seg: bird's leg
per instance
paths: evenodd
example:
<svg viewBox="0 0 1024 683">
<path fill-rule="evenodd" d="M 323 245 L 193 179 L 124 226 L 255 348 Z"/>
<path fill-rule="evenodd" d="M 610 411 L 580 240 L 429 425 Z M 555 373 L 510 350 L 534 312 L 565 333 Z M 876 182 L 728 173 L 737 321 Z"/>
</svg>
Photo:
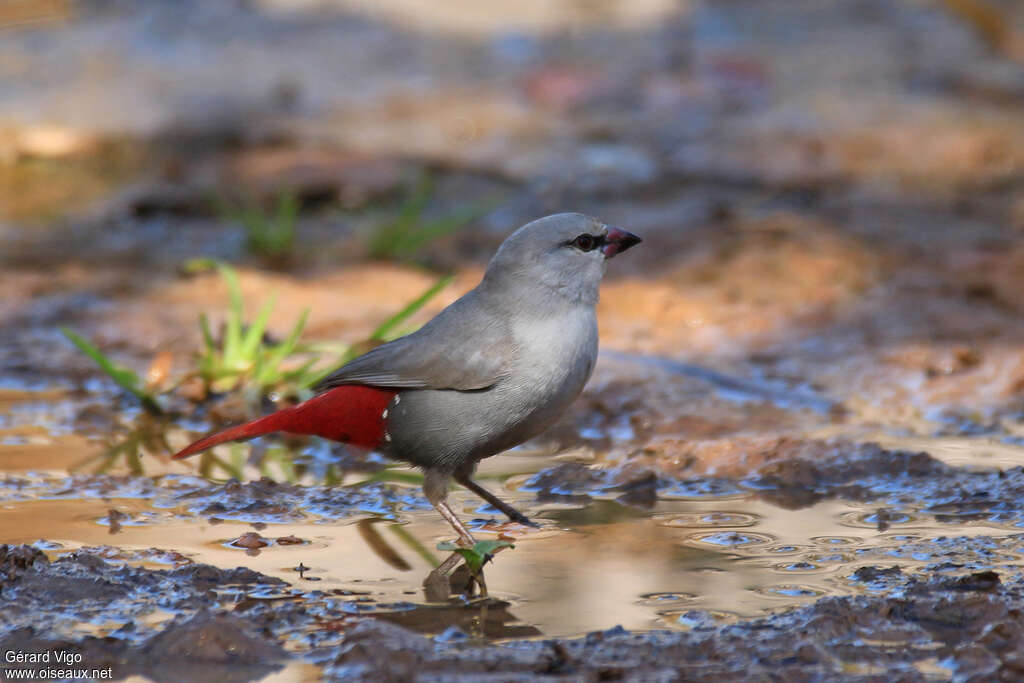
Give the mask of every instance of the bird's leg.
<svg viewBox="0 0 1024 683">
<path fill-rule="evenodd" d="M 468 548 L 474 547 L 476 543 L 475 539 L 450 508 L 447 503 L 448 475 L 428 468 L 425 472 L 423 488 L 426 497 L 458 534 L 460 544 Z M 450 583 L 448 575 L 463 558 L 459 553 L 454 552 L 424 579 L 424 587 L 428 600 L 441 601 L 447 599 L 450 593 Z"/>
<path fill-rule="evenodd" d="M 471 470 L 461 469 L 454 473 L 455 481 L 460 484 L 506 515 L 509 519 L 520 524 L 533 527 L 539 527 L 539 525 L 533 522 L 527 517 L 472 480 L 471 477 Z"/>
<path fill-rule="evenodd" d="M 429 468 L 425 473 L 423 488 L 425 496 L 457 533 L 461 544 L 468 548 L 475 547 L 476 541 L 472 535 L 447 504 L 447 497 L 448 475 Z"/>
</svg>

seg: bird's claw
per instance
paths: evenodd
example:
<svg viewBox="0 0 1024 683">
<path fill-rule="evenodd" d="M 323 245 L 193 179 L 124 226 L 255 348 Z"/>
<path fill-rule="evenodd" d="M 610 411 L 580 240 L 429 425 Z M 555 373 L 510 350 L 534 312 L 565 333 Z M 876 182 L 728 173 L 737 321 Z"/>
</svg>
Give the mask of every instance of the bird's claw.
<svg viewBox="0 0 1024 683">
<path fill-rule="evenodd" d="M 537 529 L 541 528 L 540 524 L 533 521 L 525 516 L 521 514 L 511 520 L 522 525 Z"/>
<path fill-rule="evenodd" d="M 525 526 L 533 528 L 541 528 L 541 525 L 533 521 L 525 515 L 519 512 L 513 508 L 509 507 L 508 510 L 503 511 L 512 523 L 513 522 Z"/>
</svg>

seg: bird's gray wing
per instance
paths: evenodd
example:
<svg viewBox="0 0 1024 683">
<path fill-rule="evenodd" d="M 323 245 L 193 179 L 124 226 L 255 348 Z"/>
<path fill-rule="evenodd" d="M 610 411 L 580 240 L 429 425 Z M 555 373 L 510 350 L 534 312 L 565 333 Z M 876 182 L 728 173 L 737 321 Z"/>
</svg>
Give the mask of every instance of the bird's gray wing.
<svg viewBox="0 0 1024 683">
<path fill-rule="evenodd" d="M 507 327 L 503 321 L 486 310 L 471 292 L 447 308 L 416 332 L 378 347 L 346 364 L 319 382 L 314 389 L 319 392 L 341 385 L 358 384 L 382 387 L 448 389 L 467 391 L 487 388 L 499 381 L 505 374 L 511 349 Z"/>
</svg>

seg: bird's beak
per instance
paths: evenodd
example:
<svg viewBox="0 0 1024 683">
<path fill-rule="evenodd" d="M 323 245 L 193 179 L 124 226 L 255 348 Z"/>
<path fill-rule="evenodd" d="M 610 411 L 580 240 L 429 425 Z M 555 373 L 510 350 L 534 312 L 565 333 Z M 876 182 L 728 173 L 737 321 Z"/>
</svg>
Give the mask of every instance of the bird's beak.
<svg viewBox="0 0 1024 683">
<path fill-rule="evenodd" d="M 620 253 L 641 242 L 641 238 L 636 235 L 624 230 L 610 226 L 605 236 L 605 243 L 602 250 L 606 258 L 611 258 Z"/>
</svg>

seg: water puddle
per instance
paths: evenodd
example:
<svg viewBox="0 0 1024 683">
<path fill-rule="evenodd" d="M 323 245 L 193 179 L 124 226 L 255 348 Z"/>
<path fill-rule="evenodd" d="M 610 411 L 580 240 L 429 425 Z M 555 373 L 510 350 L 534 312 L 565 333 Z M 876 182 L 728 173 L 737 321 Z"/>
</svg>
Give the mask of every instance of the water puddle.
<svg viewBox="0 0 1024 683">
<path fill-rule="evenodd" d="M 182 509 L 154 509 L 146 499 L 75 499 L 8 502 L 0 507 L 0 535 L 7 543 L 38 543 L 52 558 L 85 547 L 117 545 L 110 561 L 163 569 L 199 562 L 223 568 L 242 566 L 287 583 L 270 591 L 242 591 L 231 599 L 306 601 L 315 603 L 326 619 L 373 613 L 434 636 L 475 619 L 475 636 L 490 640 L 543 636 L 572 636 L 619 625 L 631 630 L 659 628 L 689 629 L 700 620 L 729 621 L 773 613 L 829 595 L 852 595 L 866 589 L 850 577 L 860 565 L 896 565 L 911 573 L 956 555 L 959 569 L 972 571 L 1024 565 L 1024 540 L 1010 528 L 973 524 L 941 525 L 911 514 L 889 515 L 887 532 L 878 531 L 877 511 L 867 506 L 832 500 L 791 512 L 749 496 L 724 500 L 659 501 L 651 512 L 599 500 L 586 507 L 532 510 L 544 528 L 515 535 L 516 549 L 502 553 L 485 571 L 492 598 L 499 602 L 487 619 L 479 620 L 479 607 L 427 603 L 420 583 L 444 554 L 433 548 L 450 535 L 446 525 L 429 510 L 406 512 L 403 523 L 369 516 L 351 520 L 281 523 L 199 519 Z M 466 518 L 479 517 L 478 502 L 458 491 L 453 497 Z M 496 536 L 481 519 L 474 524 L 480 538 Z M 983 537 L 992 547 L 972 548 L 970 537 Z M 86 628 L 92 634 L 104 629 L 94 623 Z"/>
<path fill-rule="evenodd" d="M 483 483 L 542 524 L 536 531 L 505 522 L 461 488 L 451 493 L 452 504 L 481 540 L 506 536 L 516 543 L 486 566 L 487 598 L 464 595 L 458 587 L 447 597 L 425 590 L 423 581 L 447 555 L 436 548 L 452 531 L 422 499 L 412 470 L 383 470 L 375 460 L 362 470 L 339 464 L 339 485 L 325 486 L 322 474 L 338 453 L 315 443 L 290 458 L 303 472 L 284 482 L 296 469 L 263 467 L 252 455 L 286 450 L 271 443 L 225 453 L 244 480 L 220 483 L 197 476 L 195 463 L 174 463 L 140 445 L 148 439 L 128 430 L 140 455 L 131 460 L 97 430 L 70 429 L 97 399 L 63 391 L 5 389 L 0 400 L 0 541 L 46 553 L 50 572 L 13 585 L 29 596 L 26 605 L 5 615 L 4 631 L 35 623 L 46 610 L 50 636 L 77 643 L 89 635 L 144 648 L 164 633 L 186 631 L 198 610 L 210 607 L 264 626 L 286 652 L 303 657 L 273 674 L 271 680 L 311 680 L 334 665 L 317 654 L 342 648 L 366 615 L 423 634 L 439 647 L 576 637 L 597 631 L 616 633 L 667 630 L 698 636 L 720 626 L 789 615 L 826 597 L 897 598 L 918 582 L 968 580 L 970 590 L 985 590 L 988 570 L 1010 581 L 1024 569 L 1024 521 L 1015 492 L 1024 487 L 1019 444 L 992 435 L 925 438 L 880 435 L 881 448 L 861 442 L 783 441 L 747 477 L 676 476 L 647 460 L 646 470 L 581 449 L 577 460 L 522 448 L 484 461 L 478 474 Z M 860 635 L 875 652 L 910 646 L 922 652 L 909 667 L 927 678 L 943 678 L 949 673 L 932 640 L 880 628 Z M 877 663 L 854 659 L 842 664 L 849 673 L 884 673 Z M 176 442 L 188 438 L 176 424 L 158 435 Z M 224 628 L 208 619 L 193 630 Z M 255 659 L 272 663 L 278 655 L 268 651 Z M 149 430 L 139 416 L 120 417 Z M 588 456 L 603 466 L 587 468 Z"/>
</svg>

